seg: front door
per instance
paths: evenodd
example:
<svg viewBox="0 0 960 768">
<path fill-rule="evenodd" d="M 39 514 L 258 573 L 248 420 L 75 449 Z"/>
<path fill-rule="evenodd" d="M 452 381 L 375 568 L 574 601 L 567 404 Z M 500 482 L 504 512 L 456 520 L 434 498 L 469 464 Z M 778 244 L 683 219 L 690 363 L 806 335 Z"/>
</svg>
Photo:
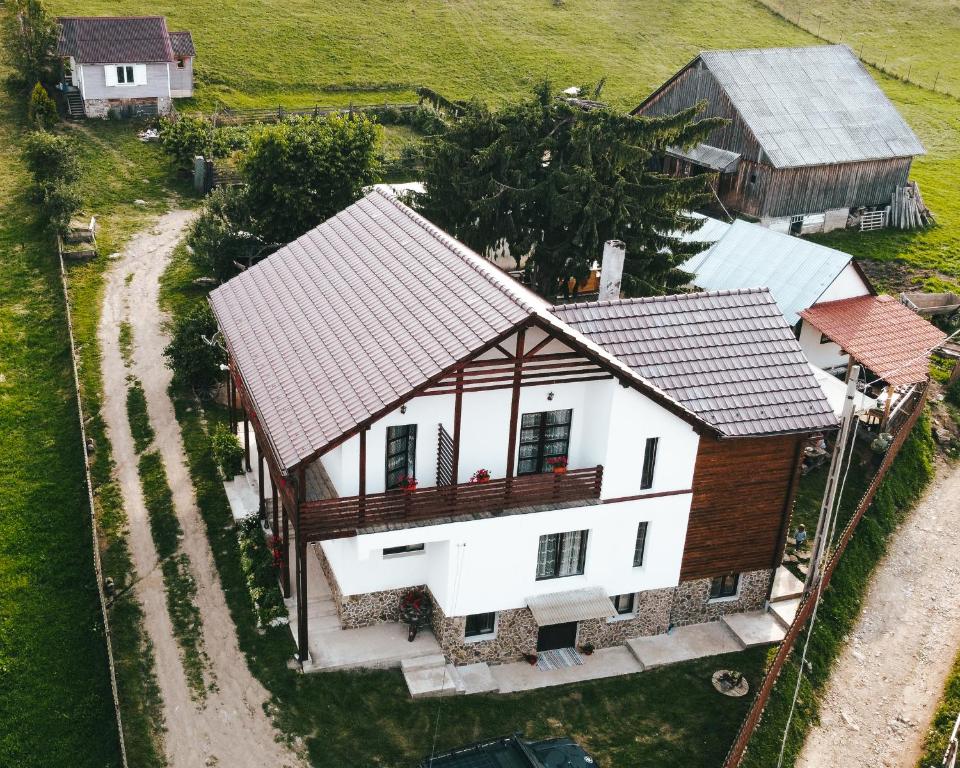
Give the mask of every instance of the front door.
<svg viewBox="0 0 960 768">
<path fill-rule="evenodd" d="M 572 648 L 576 646 L 577 629 L 578 621 L 558 624 L 541 626 L 538 631 L 537 650 L 542 651 L 566 648 Z"/>
</svg>

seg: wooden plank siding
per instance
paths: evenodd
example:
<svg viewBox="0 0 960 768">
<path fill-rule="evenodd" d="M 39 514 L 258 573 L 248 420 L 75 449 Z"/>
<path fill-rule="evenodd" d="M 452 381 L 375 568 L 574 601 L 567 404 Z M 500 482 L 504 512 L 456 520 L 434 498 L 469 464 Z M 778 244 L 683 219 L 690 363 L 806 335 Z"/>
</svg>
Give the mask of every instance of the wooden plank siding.
<svg viewBox="0 0 960 768">
<path fill-rule="evenodd" d="M 635 115 L 652 117 L 672 114 L 691 107 L 701 101 L 706 101 L 706 106 L 700 117 L 720 117 L 730 121 L 712 132 L 704 143 L 741 154 L 743 158 L 755 161 L 764 160 L 761 148 L 757 140 L 732 103 L 726 93 L 708 69 L 700 60 L 696 59 L 634 111 Z"/>
<path fill-rule="evenodd" d="M 720 440 L 706 437 L 700 439 L 694 477 L 692 502 L 680 578 L 686 580 L 778 567 L 796 487 L 801 446 L 806 436 L 790 436 Z"/>
<path fill-rule="evenodd" d="M 699 58 L 689 64 L 636 109 L 632 114 L 643 116 L 661 116 L 675 113 L 703 101 L 708 102 L 702 117 L 723 117 L 731 122 L 711 132 L 705 144 L 741 154 L 741 160 L 735 173 L 720 175 L 717 192 L 725 207 L 734 212 L 757 218 L 775 218 L 824 212 L 828 210 L 889 204 L 894 188 L 907 184 L 912 157 L 784 168 L 774 168 L 753 133 L 712 73 Z M 688 163 L 674 160 L 665 164 L 664 171 L 680 175 L 704 172 Z"/>
</svg>

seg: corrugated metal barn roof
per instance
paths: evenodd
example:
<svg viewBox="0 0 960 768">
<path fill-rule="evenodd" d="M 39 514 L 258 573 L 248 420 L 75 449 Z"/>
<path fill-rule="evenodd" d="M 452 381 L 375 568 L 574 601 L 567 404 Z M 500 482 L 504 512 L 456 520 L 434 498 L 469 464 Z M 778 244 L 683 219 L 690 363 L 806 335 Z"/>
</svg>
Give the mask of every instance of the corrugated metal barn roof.
<svg viewBox="0 0 960 768">
<path fill-rule="evenodd" d="M 79 63 L 150 63 L 174 61 L 174 54 L 164 16 L 132 16 L 128 17 L 59 17 L 60 31 L 57 47 L 58 56 L 71 56 Z"/>
<path fill-rule="evenodd" d="M 712 51 L 701 52 L 700 58 L 724 89 L 768 156 L 772 165 L 783 168 L 924 155 L 923 145 L 851 50 L 842 44 L 805 47 Z"/>
<path fill-rule="evenodd" d="M 633 368 L 727 436 L 739 436 L 810 431 L 833 427 L 837 420 L 811 372 L 804 354 L 771 294 L 766 288 L 568 305 L 554 308 L 559 317 Z"/>
<path fill-rule="evenodd" d="M 899 386 L 925 381 L 929 374 L 928 352 L 943 342 L 947 335 L 889 295 L 857 297 L 822 303 L 800 313 L 803 318 L 837 344 L 855 359 L 889 384 Z"/>
<path fill-rule="evenodd" d="M 703 290 L 731 290 L 759 287 L 769 288 L 788 324 L 793 325 L 798 321 L 800 311 L 813 305 L 853 259 L 850 255 L 800 238 L 775 232 L 765 227 L 738 219 L 711 248 L 687 260 L 680 268 L 695 275 L 694 284 Z"/>
</svg>

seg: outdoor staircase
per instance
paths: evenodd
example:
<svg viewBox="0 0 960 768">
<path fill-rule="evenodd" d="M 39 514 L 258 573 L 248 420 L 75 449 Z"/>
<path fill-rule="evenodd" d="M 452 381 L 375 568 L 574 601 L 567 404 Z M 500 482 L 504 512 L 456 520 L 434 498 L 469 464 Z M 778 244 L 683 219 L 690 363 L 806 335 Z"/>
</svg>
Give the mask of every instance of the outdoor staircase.
<svg viewBox="0 0 960 768">
<path fill-rule="evenodd" d="M 491 673 L 487 663 L 481 662 L 458 667 L 448 662 L 442 654 L 438 653 L 405 659 L 401 663 L 401 669 L 412 698 L 438 697 L 491 692 L 496 692 L 499 688 Z"/>
<path fill-rule="evenodd" d="M 67 114 L 69 118 L 80 118 L 85 117 L 85 110 L 82 97 L 78 91 L 67 91 L 65 94 L 65 99 Z"/>
</svg>

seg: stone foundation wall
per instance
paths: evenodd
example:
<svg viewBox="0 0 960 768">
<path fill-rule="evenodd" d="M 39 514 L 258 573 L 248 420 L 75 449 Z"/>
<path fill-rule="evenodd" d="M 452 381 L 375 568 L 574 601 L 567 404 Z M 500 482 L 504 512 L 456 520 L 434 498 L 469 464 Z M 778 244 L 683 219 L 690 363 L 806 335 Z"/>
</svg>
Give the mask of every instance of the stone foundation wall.
<svg viewBox="0 0 960 768">
<path fill-rule="evenodd" d="M 667 588 L 638 593 L 635 597 L 635 616 L 627 618 L 620 618 L 610 621 L 603 619 L 584 620 L 579 623 L 577 643 L 579 647 L 589 643 L 598 648 L 617 646 L 632 638 L 661 634 L 668 631 L 674 594 L 674 588 Z"/>
<path fill-rule="evenodd" d="M 446 656 L 456 664 L 468 664 L 476 662 L 509 662 L 521 660 L 525 654 L 534 653 L 536 649 L 538 628 L 531 612 L 528 608 L 504 610 L 497 613 L 496 633 L 494 638 L 470 642 L 464 638 L 466 616 L 447 617 L 431 595 L 434 605 L 432 619 L 432 629 Z"/>
<path fill-rule="evenodd" d="M 763 609 L 768 596 L 774 572 L 773 570 L 759 570 L 740 574 L 739 592 L 736 599 L 722 599 L 710 602 L 709 596 L 711 579 L 701 579 L 682 582 L 676 589 L 670 619 L 671 626 L 680 626 L 719 620 L 724 614 L 759 610 Z"/>
<path fill-rule="evenodd" d="M 171 112 L 173 104 L 172 98 L 162 96 L 157 98 L 158 111 L 160 115 L 167 115 Z"/>
<path fill-rule="evenodd" d="M 109 100 L 105 99 L 86 99 L 84 102 L 84 109 L 87 117 L 106 119 L 111 105 Z"/>
</svg>

